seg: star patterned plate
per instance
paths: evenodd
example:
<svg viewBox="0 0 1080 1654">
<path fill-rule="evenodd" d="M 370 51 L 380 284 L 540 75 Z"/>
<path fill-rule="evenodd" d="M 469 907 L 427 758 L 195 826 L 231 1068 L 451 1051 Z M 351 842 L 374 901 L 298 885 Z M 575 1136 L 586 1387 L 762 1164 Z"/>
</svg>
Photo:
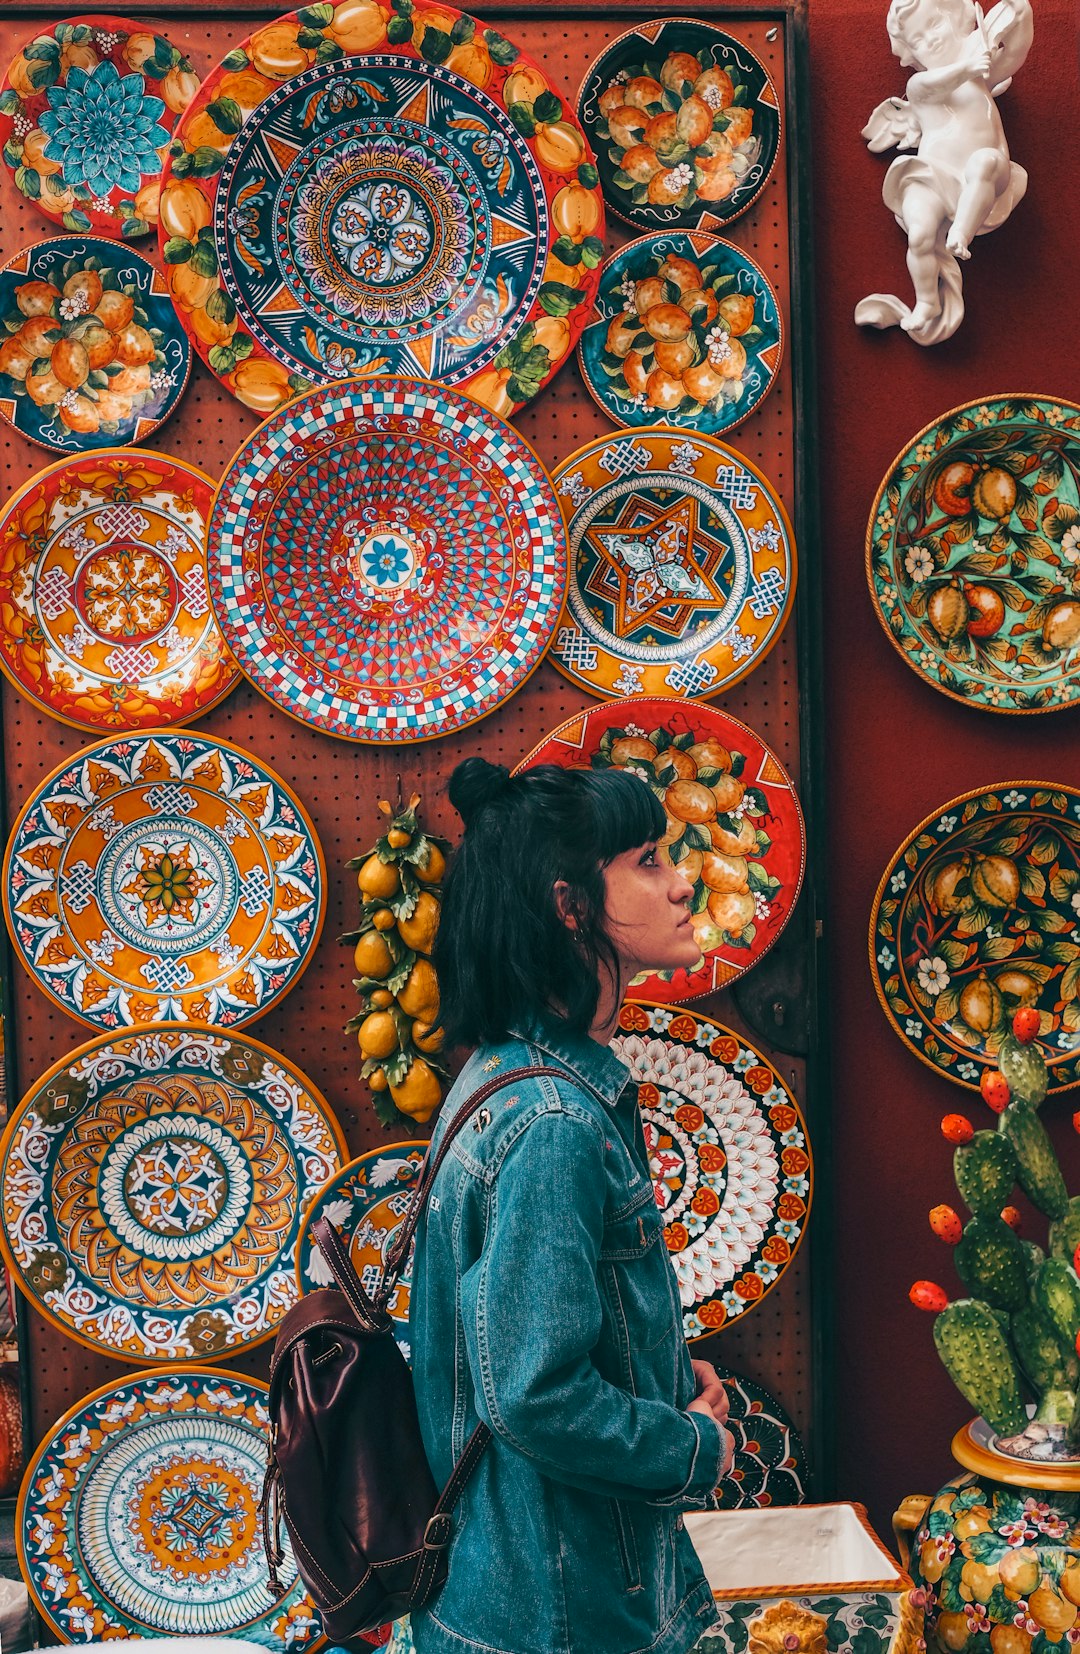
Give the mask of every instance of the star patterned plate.
<svg viewBox="0 0 1080 1654">
<path fill-rule="evenodd" d="M 776 293 L 762 270 L 744 250 L 702 231 L 676 231 L 642 237 L 623 246 L 603 264 L 595 316 L 584 330 L 578 346 L 579 365 L 587 388 L 600 408 L 620 427 L 649 426 L 659 418 L 671 425 L 710 436 L 734 429 L 758 407 L 774 384 L 783 351 L 782 318 Z"/>
<path fill-rule="evenodd" d="M 1037 1042 L 1048 1067 L 1051 1095 L 1080 1085 L 1080 790 L 1057 783 L 1017 781 L 985 787 L 951 800 L 913 829 L 887 865 L 875 895 L 870 924 L 870 965 L 879 1000 L 900 1039 L 923 1061 L 959 1084 L 978 1092 L 983 1071 L 995 1066 L 1000 1044 L 1019 1005 L 1033 1005 L 1041 1012 Z"/>
<path fill-rule="evenodd" d="M 54 24 L 26 42 L 8 68 L 0 89 L 0 153 L 19 190 L 40 211 L 70 231 L 90 231 L 126 239 L 146 235 L 156 226 L 162 165 L 173 126 L 199 85 L 190 61 L 166 39 L 117 16 L 87 15 Z"/>
<path fill-rule="evenodd" d="M 1047 397 L 997 397 L 957 408 L 921 431 L 898 457 L 878 491 L 868 524 L 866 560 L 871 596 L 885 632 L 908 665 L 936 689 L 963 703 L 1002 713 L 1034 713 L 1076 704 L 1080 696 L 1080 406 Z"/>
<path fill-rule="evenodd" d="M 808 1468 L 804 1446 L 784 1409 L 765 1388 L 725 1367 L 716 1366 L 730 1403 L 727 1424 L 735 1443 L 733 1468 L 716 1488 L 720 1509 L 794 1505 L 805 1501 Z"/>
<path fill-rule="evenodd" d="M 21 1572 L 45 1621 L 60 1638 L 73 1643 L 128 1637 L 235 1636 L 281 1654 L 313 1647 L 322 1639 L 321 1624 L 297 1574 L 287 1537 L 281 1575 L 287 1593 L 275 1602 L 269 1588 L 257 1509 L 265 1470 L 269 1425 L 264 1382 L 224 1370 L 176 1364 L 169 1369 L 138 1373 L 95 1391 L 68 1410 L 40 1444 L 24 1476 L 15 1522 Z"/>
<path fill-rule="evenodd" d="M 777 1072 L 761 1053 L 713 1019 L 660 1006 L 628 1003 L 622 1007 L 612 1048 L 636 1082 L 652 1176 L 682 1303 L 684 1332 L 689 1341 L 706 1337 L 752 1310 L 789 1267 L 803 1236 L 812 1196 L 812 1162 L 801 1109 Z"/>
<path fill-rule="evenodd" d="M 733 220 L 749 208 L 767 184 L 780 151 L 781 117 L 776 92 L 765 66 L 744 43 L 730 33 L 702 20 L 675 17 L 638 23 L 607 46 L 590 68 L 578 94 L 577 107 L 582 126 L 595 147 L 605 199 L 619 216 L 646 227 L 710 227 Z"/>
<path fill-rule="evenodd" d="M 191 353 L 160 272 L 132 248 L 99 238 L 73 235 L 51 238 L 20 250 L 0 268 L 0 314 L 6 334 L 0 348 L 0 415 L 29 440 L 60 453 L 108 449 L 145 439 L 169 417 L 183 395 L 190 371 Z"/>
<path fill-rule="evenodd" d="M 297 720 L 344 739 L 397 743 L 446 735 L 481 718 L 518 689 L 540 662 L 554 627 L 565 588 L 565 534 L 552 485 L 535 454 L 510 426 L 465 396 L 441 387 L 385 377 L 310 392 L 266 421 L 235 456 L 219 485 L 208 534 L 208 571 L 212 600 L 229 648 L 254 686 Z"/>
<path fill-rule="evenodd" d="M 660 426 L 596 439 L 558 464 L 552 479 L 567 521 L 570 566 L 567 593 L 550 656 L 560 671 L 594 695 L 712 697 L 742 680 L 757 666 L 779 638 L 789 614 L 796 586 L 796 552 L 786 513 L 768 480 L 741 455 L 711 436 Z"/>
<path fill-rule="evenodd" d="M 301 1219 L 320 1183 L 336 1174 L 346 1151 L 342 1132 L 321 1095 L 289 1061 L 258 1042 L 189 1024 L 169 1025 L 97 1037 L 50 1068 L 23 1098 L 0 1141 L 0 1246 L 23 1291 L 37 1310 L 80 1344 L 134 1362 L 210 1359 L 269 1339 L 296 1298 L 295 1268 Z"/>
<path fill-rule="evenodd" d="M 788 922 L 800 891 L 805 863 L 805 828 L 795 788 L 776 756 L 749 727 L 710 705 L 668 698 L 607 702 L 561 724 L 521 762 L 517 771 L 546 762 L 566 768 L 625 768 L 649 783 L 663 804 L 669 823 L 658 852 L 691 882 L 694 931 L 704 956 L 697 969 L 645 974 L 630 983 L 630 997 L 680 1003 L 722 988 L 749 970 L 773 945 Z"/>
<path fill-rule="evenodd" d="M 196 467 L 149 450 L 121 449 L 55 462 L 17 489 L 0 512 L 0 667 L 19 691 L 61 721 L 97 731 L 162 725 L 193 719 L 225 698 L 239 678 L 212 613 L 206 580 L 205 537 L 215 484 Z"/>
<path fill-rule="evenodd" d="M 237 45 L 208 79 L 178 127 L 162 193 L 160 232 L 172 295 L 196 349 L 227 389 L 259 413 L 269 413 L 300 390 L 364 373 L 390 373 L 455 385 L 504 417 L 532 398 L 572 350 L 595 297 L 604 228 L 602 197 L 592 154 L 574 117 L 541 69 L 500 34 L 458 11 L 421 0 L 329 0 L 280 17 Z"/>
<path fill-rule="evenodd" d="M 313 825 L 298 799 L 267 766 L 229 742 L 188 731 L 158 731 L 83 748 L 41 782 L 17 817 L 5 852 L 3 885 L 5 915 L 18 957 L 42 990 L 67 1013 L 99 1029 L 171 1020 L 236 1026 L 263 1014 L 294 985 L 311 959 L 323 922 L 326 886 L 325 863 Z"/>
<path fill-rule="evenodd" d="M 319 1190 L 303 1218 L 296 1257 L 300 1292 L 334 1285 L 334 1278 L 313 1238 L 310 1228 L 317 1218 L 327 1216 L 347 1242 L 350 1259 L 369 1295 L 377 1289 L 387 1253 L 414 1192 L 427 1147 L 426 1141 L 397 1143 L 390 1149 L 371 1151 L 346 1164 Z M 398 1324 L 398 1343 L 408 1359 L 408 1325 L 411 1276 L 411 1256 L 388 1305 L 389 1316 Z"/>
</svg>

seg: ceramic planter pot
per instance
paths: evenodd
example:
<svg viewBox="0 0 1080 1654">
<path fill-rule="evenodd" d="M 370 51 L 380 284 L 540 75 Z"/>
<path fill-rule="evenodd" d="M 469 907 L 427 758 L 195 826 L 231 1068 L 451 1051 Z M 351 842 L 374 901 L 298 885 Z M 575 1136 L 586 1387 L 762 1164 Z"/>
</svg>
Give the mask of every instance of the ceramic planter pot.
<svg viewBox="0 0 1080 1654">
<path fill-rule="evenodd" d="M 922 1596 L 873 1532 L 861 1504 L 841 1503 L 688 1515 L 685 1526 L 698 1552 L 717 1605 L 717 1622 L 696 1645 L 695 1654 L 858 1654 L 915 1654 L 922 1629 Z"/>
</svg>

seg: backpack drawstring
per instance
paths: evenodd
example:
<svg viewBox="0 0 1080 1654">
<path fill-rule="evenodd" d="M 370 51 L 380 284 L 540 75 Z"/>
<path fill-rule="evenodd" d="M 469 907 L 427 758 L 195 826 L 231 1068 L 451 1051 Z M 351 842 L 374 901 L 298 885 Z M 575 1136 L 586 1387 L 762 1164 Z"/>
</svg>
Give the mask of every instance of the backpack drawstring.
<svg viewBox="0 0 1080 1654">
<path fill-rule="evenodd" d="M 268 1449 L 267 1466 L 263 1482 L 260 1504 L 263 1546 L 268 1568 L 268 1584 L 271 1593 L 276 1601 L 286 1594 L 288 1587 L 281 1582 L 278 1570 L 284 1559 L 284 1550 L 281 1540 L 281 1472 L 276 1458 L 277 1431 L 275 1426 L 271 1433 Z"/>
</svg>

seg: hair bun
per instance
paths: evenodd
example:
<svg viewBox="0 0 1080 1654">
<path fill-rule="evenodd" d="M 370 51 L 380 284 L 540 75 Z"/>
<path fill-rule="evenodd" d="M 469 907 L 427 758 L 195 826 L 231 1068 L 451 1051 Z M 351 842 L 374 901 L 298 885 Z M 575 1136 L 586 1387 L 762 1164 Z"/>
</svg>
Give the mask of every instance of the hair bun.
<svg viewBox="0 0 1080 1654">
<path fill-rule="evenodd" d="M 493 765 L 479 755 L 465 760 L 456 767 L 450 779 L 448 791 L 451 803 L 467 827 L 488 806 L 498 802 L 506 796 L 511 782 L 510 772 L 505 765 Z"/>
</svg>

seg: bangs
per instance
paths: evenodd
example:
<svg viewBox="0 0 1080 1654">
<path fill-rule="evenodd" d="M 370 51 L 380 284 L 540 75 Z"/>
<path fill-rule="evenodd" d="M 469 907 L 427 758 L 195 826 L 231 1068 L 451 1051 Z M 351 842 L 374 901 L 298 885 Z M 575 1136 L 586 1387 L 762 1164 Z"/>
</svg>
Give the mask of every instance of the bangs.
<svg viewBox="0 0 1080 1654">
<path fill-rule="evenodd" d="M 667 815 L 647 781 L 628 770 L 613 770 L 587 772 L 590 808 L 592 815 L 596 858 L 601 866 L 608 866 L 619 854 L 659 840 L 667 829 Z"/>
</svg>

